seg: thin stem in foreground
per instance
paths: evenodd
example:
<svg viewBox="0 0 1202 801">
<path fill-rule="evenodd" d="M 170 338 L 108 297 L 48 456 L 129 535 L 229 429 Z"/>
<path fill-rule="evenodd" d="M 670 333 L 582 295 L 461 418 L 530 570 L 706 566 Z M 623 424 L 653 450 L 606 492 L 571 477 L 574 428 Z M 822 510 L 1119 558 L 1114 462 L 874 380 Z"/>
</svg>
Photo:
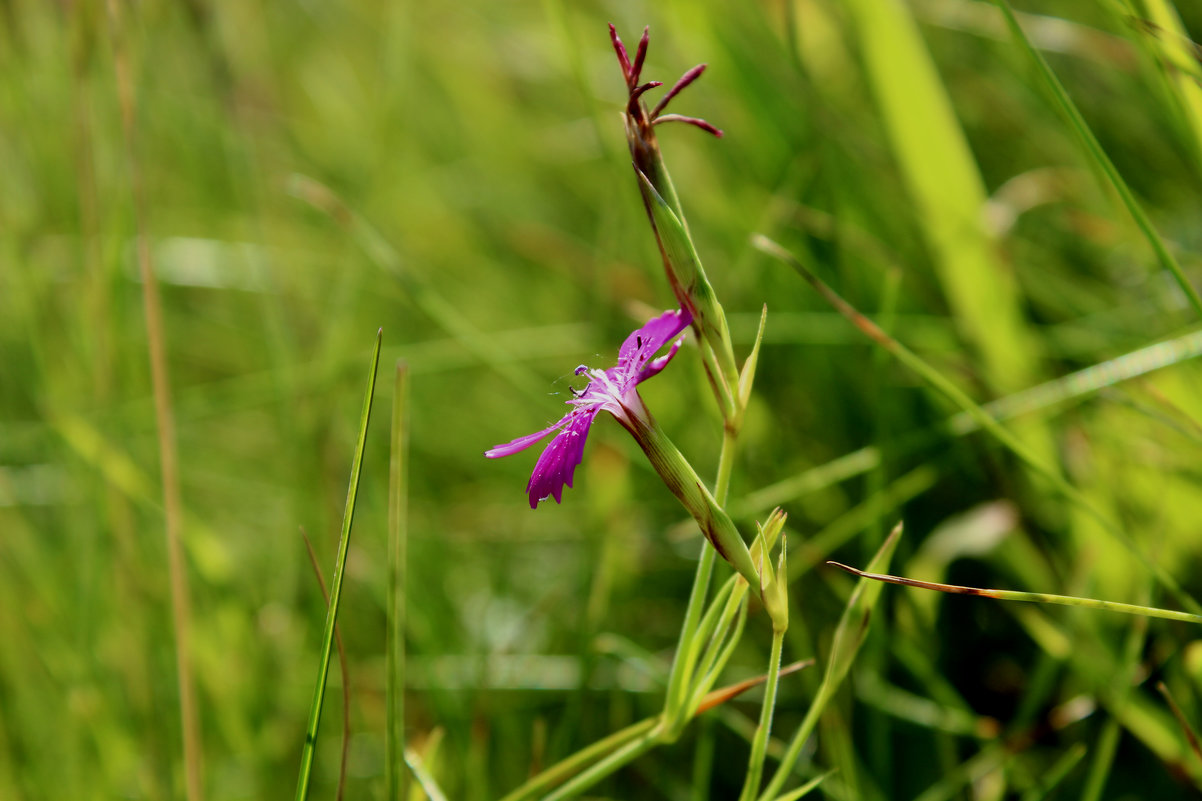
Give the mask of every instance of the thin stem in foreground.
<svg viewBox="0 0 1202 801">
<path fill-rule="evenodd" d="M 348 664 L 344 645 L 339 627 L 335 625 L 335 640 L 342 680 L 343 723 L 340 758 L 339 778 L 335 797 L 336 801 L 342 801 L 344 793 L 347 770 L 351 728 L 350 723 L 350 684 Z M 329 604 L 329 593 L 312 544 L 306 532 L 302 527 L 301 532 L 310 562 L 325 602 Z"/>
<path fill-rule="evenodd" d="M 753 742 L 746 775 L 739 801 L 753 801 L 760 786 L 763 773 L 763 766 L 772 725 L 776 694 L 780 672 L 781 657 L 784 634 L 784 630 L 774 630 L 767 679 L 760 717 Z"/>
<path fill-rule="evenodd" d="M 361 416 L 357 442 L 353 460 L 336 561 L 319 658 L 319 666 L 301 758 L 296 795 L 296 801 L 304 801 L 308 795 L 317 736 L 319 728 L 344 573 L 367 432 L 370 416 L 382 340 L 382 329 L 377 334 Z"/>
</svg>

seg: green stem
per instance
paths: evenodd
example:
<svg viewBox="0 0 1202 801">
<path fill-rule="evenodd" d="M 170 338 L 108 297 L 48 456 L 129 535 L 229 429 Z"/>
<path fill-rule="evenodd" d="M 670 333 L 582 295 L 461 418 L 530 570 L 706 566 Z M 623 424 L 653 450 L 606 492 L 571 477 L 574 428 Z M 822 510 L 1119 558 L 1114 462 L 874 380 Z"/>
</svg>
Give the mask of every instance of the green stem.
<svg viewBox="0 0 1202 801">
<path fill-rule="evenodd" d="M 663 730 L 657 727 L 648 731 L 582 772 L 562 787 L 544 797 L 543 801 L 561 801 L 579 794 L 599 781 L 635 759 L 661 742 Z"/>
<path fill-rule="evenodd" d="M 709 586 L 716 552 L 707 542 L 703 542 L 695 577 L 670 673 L 664 710 L 664 718 L 675 723 L 683 717 L 685 693 L 692 675 L 693 664 L 691 658 L 698 627 Z"/>
<path fill-rule="evenodd" d="M 547 791 L 582 771 L 588 766 L 612 754 L 621 748 L 653 731 L 661 720 L 660 715 L 642 720 L 616 732 L 571 755 L 548 769 L 540 773 L 504 797 L 501 801 L 522 801 L 543 796 Z"/>
<path fill-rule="evenodd" d="M 764 761 L 771 729 L 780 669 L 782 647 L 785 631 L 781 629 L 774 630 L 770 660 L 760 718 L 753 743 L 744 785 L 738 801 L 753 801 L 761 781 Z"/>
<path fill-rule="evenodd" d="M 741 637 L 746 620 L 746 584 L 740 580 L 739 585 L 728 599 L 722 615 L 721 621 L 713 636 L 705 653 L 697 663 L 696 674 L 702 676 L 694 683 L 688 708 L 694 711 L 716 682 Z"/>
<path fill-rule="evenodd" d="M 759 796 L 759 801 L 770 801 L 779 795 L 816 724 L 848 672 L 859 648 L 865 638 L 872 611 L 880 594 L 880 584 L 874 587 L 869 580 L 860 578 L 848 601 L 835 631 L 824 676 L 804 719 L 796 731 L 767 786 Z M 902 526 L 899 522 L 878 550 L 871 563 L 875 569 L 887 569 L 902 531 Z"/>
<path fill-rule="evenodd" d="M 738 432 L 726 427 L 724 431 L 723 443 L 719 457 L 718 472 L 713 495 L 716 502 L 720 507 L 725 507 L 728 498 L 730 481 L 733 468 L 734 454 L 737 443 Z"/>
<path fill-rule="evenodd" d="M 689 462 L 663 431 L 645 408 L 638 408 L 619 419 L 643 450 L 652 466 L 668 488 L 696 521 L 709 542 L 748 582 L 757 598 L 760 593 L 759 574 L 746 544 L 730 516 L 710 491 Z M 735 442 L 735 433 L 729 433 L 724 439 L 723 450 L 728 452 L 719 460 L 729 462 Z M 717 488 L 725 498 L 728 492 L 730 467 L 726 466 L 723 483 Z M 708 590 L 708 584 L 701 591 Z"/>
<path fill-rule="evenodd" d="M 704 542 L 697 571 L 669 680 L 665 717 L 667 721 L 683 723 L 680 718 L 686 707 L 686 696 L 701 645 L 697 636 L 697 627 L 708 590 L 716 550 Z M 713 496 L 714 500 L 719 507 L 724 506 L 728 496 L 738 432 L 725 428 Z"/>
</svg>

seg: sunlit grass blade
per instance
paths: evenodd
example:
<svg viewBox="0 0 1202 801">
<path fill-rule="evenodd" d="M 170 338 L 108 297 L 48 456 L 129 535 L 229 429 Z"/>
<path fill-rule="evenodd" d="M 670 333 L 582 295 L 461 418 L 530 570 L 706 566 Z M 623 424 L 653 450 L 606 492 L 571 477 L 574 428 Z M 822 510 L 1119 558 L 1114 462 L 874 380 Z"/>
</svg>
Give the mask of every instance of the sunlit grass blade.
<svg viewBox="0 0 1202 801">
<path fill-rule="evenodd" d="M 423 763 L 420 756 L 411 749 L 406 749 L 405 754 L 405 760 L 418 785 L 430 801 L 447 801 L 447 797 Z"/>
<path fill-rule="evenodd" d="M 960 594 L 1002 600 L 1071 606 L 1202 624 L 1202 615 L 1131 604 L 1082 597 L 1030 592 L 979 588 L 918 580 L 899 576 L 868 572 L 834 561 L 826 561 L 828 565 L 834 566 L 859 577 L 877 581 L 953 594 Z"/>
<path fill-rule="evenodd" d="M 1055 469 L 1046 463 L 984 409 L 937 370 L 858 311 L 789 252 L 766 237 L 757 234 L 752 241 L 756 247 L 788 264 L 826 300 L 864 334 L 964 411 L 986 432 L 1044 478 L 1065 498 L 1092 517 L 1112 536 L 1134 555 L 1181 604 L 1195 613 L 1202 615 L 1202 606 L 1160 565 L 1145 554 L 1117 524 L 1093 504 Z"/>
<path fill-rule="evenodd" d="M 1000 422 L 1053 408 L 1170 366 L 1194 359 L 1202 354 L 1202 331 L 1194 331 L 1175 338 L 1148 346 L 984 404 L 981 408 L 992 418 Z M 764 510 L 870 471 L 880 464 L 881 447 L 867 446 L 793 476 L 786 478 L 748 494 L 733 506 L 731 515 L 737 518 L 750 517 Z M 916 446 L 927 442 L 944 430 L 961 436 L 980 430 L 981 424 L 972 414 L 963 410 L 932 429 L 917 432 L 889 445 L 890 449 L 905 451 L 911 442 Z"/>
<path fill-rule="evenodd" d="M 1196 313 L 1202 318 L 1202 298 L 1190 282 L 1129 187 L 1101 145 L 1063 86 L 1042 55 L 1031 43 L 1018 22 L 1008 0 L 993 0 L 1004 16 L 1012 34 L 1027 54 L 1050 92 L 1056 104 L 1068 120 L 1088 158 L 1096 164 L 1115 191 L 1150 245 L 1161 267 L 1172 274 Z"/>
<path fill-rule="evenodd" d="M 391 435 L 389 498 L 388 542 L 389 562 L 387 665 L 386 691 L 387 703 L 386 726 L 386 796 L 389 801 L 398 801 L 405 796 L 409 783 L 403 770 L 405 741 L 404 724 L 406 598 L 407 594 L 408 492 L 408 445 L 411 421 L 408 400 L 409 373 L 406 363 L 398 362 L 395 375 Z"/>
<path fill-rule="evenodd" d="M 827 705 L 846 676 L 867 633 L 867 628 L 882 585 L 862 579 L 856 585 L 844 609 L 834 634 L 824 676 L 805 717 L 795 733 L 770 782 L 758 797 L 763 801 L 777 797 L 789 777 L 806 741 L 813 731 Z M 903 526 L 899 522 L 881 545 L 870 564 L 880 569 L 888 566 L 902 534 Z"/>
<path fill-rule="evenodd" d="M 360 420 L 358 437 L 353 459 L 347 496 L 342 523 L 337 556 L 331 584 L 330 596 L 319 654 L 319 666 L 301 758 L 296 797 L 297 801 L 304 801 L 308 796 L 312 767 L 320 721 L 331 654 L 351 529 L 369 422 L 382 340 L 382 330 L 377 333 Z"/>
<path fill-rule="evenodd" d="M 987 196 L 979 169 L 923 38 L 906 4 L 873 0 L 850 0 L 845 5 L 852 20 L 867 75 L 899 168 L 915 205 L 914 214 L 934 256 L 934 266 L 957 325 L 983 362 L 985 382 L 998 391 L 1012 390 L 1032 383 L 1038 363 L 1037 344 L 1026 327 L 1016 282 L 1001 262 L 983 219 Z"/>
<path fill-rule="evenodd" d="M 1180 114 L 1189 133 L 1196 164 L 1202 169 L 1202 66 L 1198 59 L 1199 52 L 1196 44 L 1190 40 L 1177 11 L 1170 0 L 1143 0 L 1142 6 L 1147 19 L 1141 19 L 1129 0 L 1121 5 L 1129 21 L 1137 19 L 1144 30 L 1148 47 L 1156 54 L 1164 67 L 1165 77 L 1180 107 Z"/>
<path fill-rule="evenodd" d="M 339 775 L 335 800 L 342 801 L 345 789 L 351 729 L 350 720 L 350 680 L 346 652 L 340 629 L 336 622 L 334 630 L 336 647 L 338 655 L 342 681 L 343 723 L 340 756 Z M 310 539 L 302 527 L 301 532 L 312 569 L 317 580 L 324 600 L 329 605 L 329 595 L 326 583 Z"/>
</svg>

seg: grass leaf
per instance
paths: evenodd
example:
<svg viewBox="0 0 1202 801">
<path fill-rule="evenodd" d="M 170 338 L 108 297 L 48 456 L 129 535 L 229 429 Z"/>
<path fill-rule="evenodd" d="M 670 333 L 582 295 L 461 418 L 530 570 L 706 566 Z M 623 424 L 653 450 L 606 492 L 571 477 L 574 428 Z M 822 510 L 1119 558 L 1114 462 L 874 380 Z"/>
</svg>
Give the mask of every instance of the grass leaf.
<svg viewBox="0 0 1202 801">
<path fill-rule="evenodd" d="M 301 758 L 296 795 L 297 801 L 304 801 L 308 796 L 314 755 L 321 715 L 345 568 L 370 415 L 382 340 L 382 329 L 377 335 L 360 419 L 358 437 L 353 458 L 349 484 L 343 516 L 337 556 L 330 592 L 330 597 L 319 654 L 319 666 Z"/>
</svg>

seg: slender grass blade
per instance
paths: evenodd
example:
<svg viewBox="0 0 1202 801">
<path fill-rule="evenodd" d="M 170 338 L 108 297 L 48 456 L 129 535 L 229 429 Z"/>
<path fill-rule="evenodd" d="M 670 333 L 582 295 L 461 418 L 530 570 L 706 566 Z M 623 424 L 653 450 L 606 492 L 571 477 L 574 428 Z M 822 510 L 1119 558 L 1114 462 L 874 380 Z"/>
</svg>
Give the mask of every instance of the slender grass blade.
<svg viewBox="0 0 1202 801">
<path fill-rule="evenodd" d="M 330 597 L 320 650 L 318 672 L 302 754 L 296 796 L 297 801 L 302 801 L 308 797 L 315 748 L 324 698 L 343 578 L 345 570 L 349 541 L 371 410 L 382 339 L 382 329 L 377 334 L 360 421 L 359 432 L 352 465 L 347 498 L 344 510 L 337 557 L 330 590 Z"/>
</svg>

